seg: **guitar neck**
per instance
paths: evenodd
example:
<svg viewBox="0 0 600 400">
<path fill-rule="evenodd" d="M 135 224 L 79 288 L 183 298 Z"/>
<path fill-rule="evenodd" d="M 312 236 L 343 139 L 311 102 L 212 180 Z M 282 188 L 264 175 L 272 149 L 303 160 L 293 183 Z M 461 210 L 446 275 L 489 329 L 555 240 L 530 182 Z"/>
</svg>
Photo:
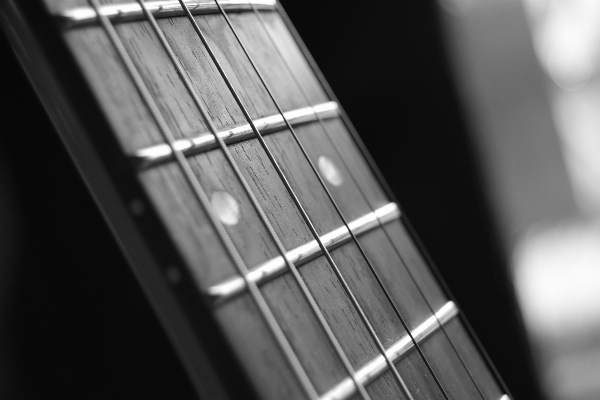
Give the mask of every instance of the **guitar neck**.
<svg viewBox="0 0 600 400">
<path fill-rule="evenodd" d="M 64 141 L 98 201 L 189 372 L 201 398 L 285 398 L 342 399 L 357 398 L 506 399 L 505 390 L 466 329 L 456 305 L 438 283 L 406 227 L 398 204 L 383 188 L 340 107 L 306 57 L 279 5 L 271 1 L 126 1 L 46 0 L 44 4 L 24 5 L 2 2 L 2 22 L 23 64 Z"/>
</svg>

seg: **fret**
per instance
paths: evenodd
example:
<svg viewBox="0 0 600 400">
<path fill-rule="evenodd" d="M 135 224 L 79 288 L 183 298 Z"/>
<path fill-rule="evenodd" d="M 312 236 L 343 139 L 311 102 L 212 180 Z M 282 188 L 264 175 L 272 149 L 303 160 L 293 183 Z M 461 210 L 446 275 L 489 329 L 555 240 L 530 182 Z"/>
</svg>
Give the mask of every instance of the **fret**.
<svg viewBox="0 0 600 400">
<path fill-rule="evenodd" d="M 89 7 L 77 7 L 63 10 L 55 13 L 55 17 L 64 29 L 71 29 L 97 23 L 98 20 L 95 11 Z M 100 12 L 107 17 L 114 23 L 130 21 L 137 21 L 145 19 L 141 8 L 137 2 L 131 2 L 122 4 L 106 5 L 102 6 Z M 276 9 L 276 0 L 220 0 L 220 3 L 227 12 L 243 12 L 252 11 L 252 5 L 256 6 L 260 10 L 272 10 Z M 175 0 L 162 0 L 158 1 L 146 1 L 147 8 L 151 11 L 155 18 L 177 17 L 186 15 L 179 2 Z M 185 0 L 186 5 L 192 14 L 199 15 L 216 14 L 220 12 L 219 9 L 214 1 Z"/>
<path fill-rule="evenodd" d="M 396 204 L 391 203 L 354 221 L 350 221 L 348 225 L 355 235 L 359 235 L 379 227 L 379 224 L 385 224 L 400 217 L 400 211 Z M 206 293 L 212 304 L 218 304 L 242 292 L 245 288 L 245 280 L 241 277 L 234 277 L 220 284 L 208 288 Z M 246 278 L 259 284 L 275 278 L 286 271 L 287 267 L 282 257 L 278 256 L 263 263 L 251 270 Z M 288 252 L 287 257 L 298 267 L 322 255 L 322 251 L 317 242 L 313 240 Z M 343 226 L 321 236 L 322 243 L 330 250 L 350 241 L 351 237 L 347 228 Z"/>
<path fill-rule="evenodd" d="M 284 118 L 294 127 L 302 124 L 313 123 L 319 119 L 327 119 L 339 116 L 337 102 L 328 102 L 285 112 L 283 117 L 277 114 L 254 120 L 253 122 L 262 135 L 266 135 L 286 129 Z M 166 144 L 159 144 L 135 151 L 130 157 L 138 169 L 145 169 L 169 161 L 173 159 L 171 147 Z M 197 154 L 217 148 L 217 141 L 211 133 L 204 133 L 191 138 L 177 140 L 173 147 L 189 156 Z M 249 123 L 223 131 L 217 132 L 227 145 L 254 138 L 255 135 Z"/>
<path fill-rule="evenodd" d="M 416 342 L 421 345 L 428 339 L 441 329 L 441 325 L 444 325 L 448 323 L 459 314 L 459 310 L 453 302 L 449 301 L 431 317 L 427 319 L 411 331 Z M 355 373 L 355 378 L 363 384 L 366 385 L 373 381 L 383 374 L 389 368 L 382 355 L 361 366 Z M 351 378 L 347 377 L 319 398 L 319 400 L 344 400 L 350 398 L 357 391 Z M 388 356 L 395 364 L 408 355 L 408 353 L 415 350 L 413 343 L 407 335 L 389 347 L 386 351 Z M 499 400 L 512 400 L 507 394 L 500 396 Z"/>
<path fill-rule="evenodd" d="M 458 314 L 458 310 L 454 303 L 450 301 L 437 311 L 435 316 L 432 316 L 412 330 L 413 337 L 419 345 L 440 329 L 440 324 L 445 324 Z M 371 382 L 381 375 L 389 368 L 383 356 L 379 356 L 370 361 L 355 372 L 356 379 L 365 385 Z M 353 395 L 357 391 L 353 382 L 349 377 L 339 383 L 325 394 L 321 396 L 319 400 L 344 400 Z M 407 335 L 386 349 L 386 353 L 391 360 L 395 363 L 399 361 L 410 352 L 414 350 L 414 344 Z"/>
</svg>

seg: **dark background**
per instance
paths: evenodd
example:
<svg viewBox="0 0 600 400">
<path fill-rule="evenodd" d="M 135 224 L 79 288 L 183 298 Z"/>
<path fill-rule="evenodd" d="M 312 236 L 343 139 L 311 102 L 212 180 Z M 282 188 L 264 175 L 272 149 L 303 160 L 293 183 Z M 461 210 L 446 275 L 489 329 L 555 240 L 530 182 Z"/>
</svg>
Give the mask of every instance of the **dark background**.
<svg viewBox="0 0 600 400">
<path fill-rule="evenodd" d="M 113 398 L 194 398 L 193 391 L 161 328 L 86 189 L 2 36 L 0 40 L 0 104 L 3 126 L 0 136 L 0 340 L 0 397 L 25 399 L 50 397 L 98 399 Z M 465 119 L 458 101 L 445 54 L 436 4 L 433 0 L 394 2 L 317 2 L 318 6 L 288 0 L 281 1 L 361 135 L 435 262 L 517 400 L 540 398 L 507 275 L 507 264 L 497 238 L 465 128 Z"/>
</svg>

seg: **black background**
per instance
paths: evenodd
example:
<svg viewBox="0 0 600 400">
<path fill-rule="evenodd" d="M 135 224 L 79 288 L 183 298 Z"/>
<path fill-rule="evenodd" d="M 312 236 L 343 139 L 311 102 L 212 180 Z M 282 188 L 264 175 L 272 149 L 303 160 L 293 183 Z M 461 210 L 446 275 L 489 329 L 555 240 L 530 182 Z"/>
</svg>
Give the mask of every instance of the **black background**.
<svg viewBox="0 0 600 400">
<path fill-rule="evenodd" d="M 3 122 L 0 137 L 0 232 L 0 280 L 1 354 L 0 398 L 46 398 L 55 396 L 66 399 L 145 398 L 195 398 L 184 372 L 120 252 L 8 46 L 4 36 L 0 40 L 0 108 Z M 487 206 L 444 51 L 436 4 L 433 0 L 394 2 L 297 2 L 281 1 L 339 98 L 476 331 L 517 400 L 540 398 L 507 276 L 506 264 Z"/>
</svg>

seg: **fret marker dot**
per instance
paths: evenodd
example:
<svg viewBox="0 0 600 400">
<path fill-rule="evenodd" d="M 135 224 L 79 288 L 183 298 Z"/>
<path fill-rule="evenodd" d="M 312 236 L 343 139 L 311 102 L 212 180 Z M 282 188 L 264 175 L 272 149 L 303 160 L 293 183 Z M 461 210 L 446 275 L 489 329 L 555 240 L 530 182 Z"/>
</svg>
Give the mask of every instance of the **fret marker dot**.
<svg viewBox="0 0 600 400">
<path fill-rule="evenodd" d="M 217 191 L 212 194 L 211 199 L 211 203 L 222 223 L 226 225 L 233 226 L 239 222 L 240 214 L 240 209 L 238 204 L 236 200 L 228 193 L 224 191 Z"/>
<path fill-rule="evenodd" d="M 318 160 L 318 167 L 322 176 L 331 184 L 335 186 L 341 186 L 343 182 L 342 176 L 340 172 L 334 163 L 328 158 L 324 156 L 320 156 Z"/>
</svg>

